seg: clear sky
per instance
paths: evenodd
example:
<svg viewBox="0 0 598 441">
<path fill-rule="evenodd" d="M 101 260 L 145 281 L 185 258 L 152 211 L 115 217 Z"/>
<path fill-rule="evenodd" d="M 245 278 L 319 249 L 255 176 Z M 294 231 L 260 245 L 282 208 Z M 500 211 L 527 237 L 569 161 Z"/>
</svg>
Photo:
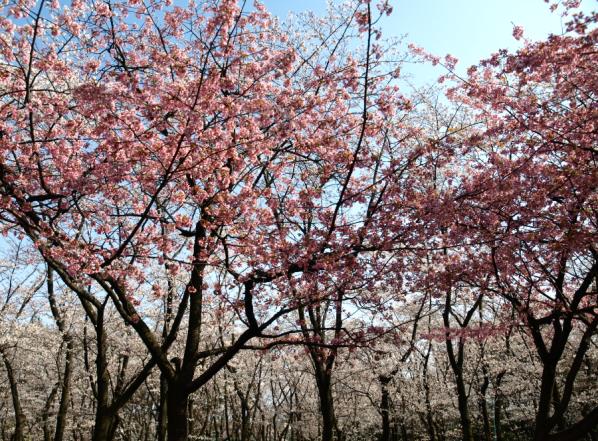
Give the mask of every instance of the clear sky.
<svg viewBox="0 0 598 441">
<path fill-rule="evenodd" d="M 551 14 L 548 4 L 541 0 L 390 0 L 394 10 L 393 14 L 384 22 L 383 29 L 385 35 L 407 35 L 406 43 L 414 43 L 439 56 L 449 53 L 460 60 L 459 65 L 461 71 L 501 48 L 516 49 L 521 43 L 516 41 L 512 35 L 513 24 L 523 26 L 524 36 L 533 40 L 543 39 L 550 33 L 562 33 L 562 21 L 559 11 Z M 291 11 L 299 11 L 312 10 L 318 14 L 325 10 L 326 0 L 262 0 L 270 11 L 283 19 Z M 411 73 L 416 76 L 415 81 L 421 84 L 436 78 L 440 71 L 425 67 L 406 66 L 403 70 Z M 594 0 L 584 0 L 584 8 L 594 10 L 598 2 Z"/>
</svg>

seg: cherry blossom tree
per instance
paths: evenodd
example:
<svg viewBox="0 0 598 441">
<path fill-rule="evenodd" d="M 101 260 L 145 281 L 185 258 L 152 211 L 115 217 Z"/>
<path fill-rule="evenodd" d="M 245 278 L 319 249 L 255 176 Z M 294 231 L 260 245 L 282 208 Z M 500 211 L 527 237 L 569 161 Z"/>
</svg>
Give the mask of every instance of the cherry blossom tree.
<svg viewBox="0 0 598 441">
<path fill-rule="evenodd" d="M 327 290 L 314 299 L 294 295 L 293 285 L 311 284 L 316 276 L 340 281 L 351 276 L 363 285 L 374 281 L 389 258 L 381 254 L 392 242 L 417 240 L 402 219 L 418 210 L 402 204 L 402 188 L 409 188 L 412 196 L 420 199 L 417 173 L 406 174 L 419 153 L 400 148 L 399 141 L 410 134 L 400 123 L 400 114 L 410 106 L 389 82 L 395 75 L 395 67 L 388 68 L 375 24 L 379 16 L 391 12 L 388 3 L 355 2 L 338 10 L 325 35 L 306 47 L 293 47 L 260 4 L 244 11 L 235 1 L 206 1 L 183 8 L 165 3 L 113 2 L 61 6 L 43 1 L 10 3 L 4 7 L 2 82 L 1 164 L 2 218 L 6 229 L 27 235 L 63 282 L 100 316 L 108 298 L 145 344 L 152 357 L 144 369 L 157 365 L 167 382 L 168 433 L 171 440 L 187 439 L 188 396 L 205 385 L 254 337 L 264 337 L 264 331 L 286 313 L 331 295 Z M 187 281 L 166 337 L 161 338 L 152 330 L 139 293 L 150 286 L 159 297 L 163 290 L 152 278 L 150 262 L 167 263 L 170 273 L 186 272 Z M 215 302 L 235 310 L 246 328 L 232 344 L 209 350 L 201 350 L 203 310 Z M 184 318 L 187 322 L 184 355 L 169 361 L 168 354 Z M 363 49 L 349 55 L 346 49 L 356 38 L 364 43 Z M 214 359 L 196 376 L 199 360 Z M 109 438 L 111 423 L 94 438 Z"/>
<path fill-rule="evenodd" d="M 597 15 L 571 11 L 566 33 L 538 43 L 526 42 L 522 49 L 512 54 L 502 51 L 470 70 L 462 87 L 452 93 L 476 112 L 483 127 L 472 135 L 460 154 L 470 157 L 470 166 L 461 173 L 453 198 L 456 221 L 450 229 L 461 232 L 464 241 L 475 245 L 475 263 L 467 259 L 465 265 L 475 264 L 478 276 L 469 279 L 483 291 L 502 296 L 512 304 L 531 335 L 543 367 L 533 438 L 537 440 L 573 440 L 585 435 L 598 423 L 598 407 L 594 408 L 585 415 L 570 422 L 565 418 L 571 398 L 576 392 L 576 379 L 598 325 L 596 281 L 598 267 L 596 209 L 597 194 L 596 153 L 597 90 L 596 61 Z M 572 354 L 566 350 L 573 340 L 577 343 Z M 522 30 L 516 28 L 514 35 L 520 39 Z"/>
</svg>

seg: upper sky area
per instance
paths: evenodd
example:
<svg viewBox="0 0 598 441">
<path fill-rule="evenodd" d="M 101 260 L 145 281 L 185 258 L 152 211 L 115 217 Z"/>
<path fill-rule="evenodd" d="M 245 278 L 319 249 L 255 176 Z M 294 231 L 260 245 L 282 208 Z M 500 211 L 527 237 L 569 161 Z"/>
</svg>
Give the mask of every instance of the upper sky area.
<svg viewBox="0 0 598 441">
<path fill-rule="evenodd" d="M 466 68 L 502 48 L 515 49 L 521 46 L 521 42 L 515 40 L 512 35 L 514 24 L 524 27 L 524 36 L 532 40 L 543 39 L 551 33 L 560 34 L 563 28 L 563 21 L 560 15 L 560 9 L 553 13 L 549 9 L 549 5 L 542 0 L 390 0 L 395 12 L 383 23 L 383 33 L 388 36 L 398 36 L 407 34 L 406 43 L 413 43 L 438 56 L 443 56 L 449 53 L 459 59 L 459 70 L 464 72 Z M 326 0 L 262 0 L 272 13 L 284 19 L 289 12 L 311 10 L 318 14 L 322 14 L 326 6 Z M 422 84 L 434 80 L 441 72 L 428 67 L 406 66 L 403 70 L 411 73 L 417 83 Z M 595 8 L 597 2 L 593 0 L 584 0 L 584 6 L 587 10 Z"/>
</svg>

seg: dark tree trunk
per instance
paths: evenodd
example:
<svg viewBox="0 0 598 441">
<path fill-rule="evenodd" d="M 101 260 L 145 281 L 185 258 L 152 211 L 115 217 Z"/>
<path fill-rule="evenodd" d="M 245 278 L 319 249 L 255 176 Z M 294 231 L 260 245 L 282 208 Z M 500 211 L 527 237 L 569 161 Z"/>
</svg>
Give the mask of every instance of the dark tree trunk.
<svg viewBox="0 0 598 441">
<path fill-rule="evenodd" d="M 443 315 L 443 322 L 447 332 L 445 341 L 449 362 L 455 378 L 459 412 L 462 431 L 462 441 L 473 441 L 473 437 L 471 421 L 469 416 L 468 399 L 465 383 L 463 376 L 464 352 L 465 340 L 461 337 L 458 338 L 456 354 L 451 337 L 448 331 L 450 328 L 450 317 L 452 305 L 451 300 L 451 290 L 449 289 L 446 296 L 446 300 Z M 482 297 L 480 296 L 469 310 L 460 326 L 465 328 L 480 304 Z"/>
<path fill-rule="evenodd" d="M 105 441 L 112 440 L 118 423 L 118 419 L 116 413 L 110 408 L 111 398 L 111 383 L 107 360 L 107 340 L 104 327 L 104 310 L 106 303 L 104 303 L 97 313 L 96 320 L 94 324 L 96 335 L 96 347 L 97 351 L 96 360 L 97 402 L 94 432 L 93 433 L 93 441 Z"/>
<path fill-rule="evenodd" d="M 466 391 L 465 383 L 463 379 L 461 370 L 459 369 L 456 376 L 458 405 L 462 430 L 462 437 L 463 441 L 473 441 L 471 422 L 469 414 L 468 403 L 468 399 Z"/>
<path fill-rule="evenodd" d="M 94 430 L 92 440 L 95 441 L 110 441 L 114 440 L 114 436 L 118 425 L 118 417 L 108 409 L 104 408 L 98 408 L 96 411 L 96 416 Z"/>
<path fill-rule="evenodd" d="M 331 384 L 331 376 L 325 372 L 321 372 L 316 375 L 319 396 L 322 421 L 322 441 L 334 441 L 335 420 Z"/>
<path fill-rule="evenodd" d="M 174 385 L 170 384 L 168 388 L 167 401 L 168 429 L 167 427 L 168 441 L 188 441 L 188 395 L 179 388 Z"/>
<path fill-rule="evenodd" d="M 423 384 L 425 397 L 426 413 L 426 424 L 429 437 L 431 441 L 436 441 L 436 437 L 434 421 L 432 411 L 432 407 L 430 397 L 430 388 L 428 378 L 428 366 L 431 349 L 431 343 L 429 343 L 427 351 L 424 358 L 423 375 Z"/>
<path fill-rule="evenodd" d="M 494 412 L 494 427 L 495 441 L 503 441 L 501 424 L 502 418 L 502 411 L 503 399 L 502 394 L 500 390 L 500 385 L 505 372 L 503 371 L 497 375 L 495 387 Z"/>
<path fill-rule="evenodd" d="M 322 426 L 321 441 L 334 441 L 336 432 L 337 439 L 343 436 L 338 429 L 336 422 L 332 392 L 332 374 L 337 354 L 336 349 L 327 352 L 315 347 L 308 347 L 314 368 L 317 388 L 319 397 Z M 305 311 L 307 309 L 309 320 L 313 328 L 313 333 L 316 334 L 321 341 L 325 341 L 324 321 L 325 323 L 324 314 L 319 306 L 313 307 L 311 306 L 305 309 L 299 307 L 298 311 L 303 335 L 306 340 L 310 339 L 309 331 L 305 325 Z M 342 324 L 342 294 L 340 293 L 335 305 L 335 338 L 340 335 Z"/>
<path fill-rule="evenodd" d="M 46 401 L 42 415 L 43 421 L 43 425 L 44 441 L 52 441 L 49 424 L 50 416 L 50 409 L 52 405 L 59 388 L 58 382 L 53 388 L 49 396 Z"/>
<path fill-rule="evenodd" d="M 491 431 L 490 419 L 488 410 L 486 393 L 489 385 L 489 380 L 486 374 L 485 376 L 480 391 L 481 396 L 479 402 L 483 425 L 483 441 L 491 441 L 492 438 Z"/>
<path fill-rule="evenodd" d="M 495 441 L 502 441 L 502 429 L 501 425 L 502 413 L 501 415 L 502 409 L 502 396 L 498 395 L 495 400 L 494 409 L 494 425 Z"/>
<path fill-rule="evenodd" d="M 546 438 L 550 431 L 549 420 L 551 406 L 554 389 L 554 384 L 556 373 L 556 363 L 546 360 L 544 366 L 542 375 L 539 401 L 535 424 L 534 441 L 542 441 Z"/>
<path fill-rule="evenodd" d="M 188 401 L 188 434 L 191 436 L 195 435 L 194 422 L 193 416 L 194 410 L 194 401 L 192 397 L 193 396 L 189 396 Z"/>
<path fill-rule="evenodd" d="M 50 308 L 56 324 L 63 336 L 63 340 L 66 344 L 65 364 L 61 387 L 61 393 L 59 407 L 56 419 L 56 423 L 54 441 L 63 441 L 67 418 L 68 409 L 70 397 L 70 391 L 72 371 L 72 365 L 74 348 L 73 337 L 67 329 L 66 324 L 59 309 L 55 296 L 54 287 L 54 271 L 50 265 L 47 269 L 47 285 L 48 297 Z"/>
<path fill-rule="evenodd" d="M 168 384 L 166 379 L 162 373 L 160 376 L 160 392 L 158 412 L 157 419 L 157 441 L 166 441 L 167 437 L 167 411 L 168 407 L 167 403 L 168 395 Z"/>
<path fill-rule="evenodd" d="M 26 418 L 21 405 L 19 396 L 17 379 L 15 377 L 13 368 L 4 351 L 0 349 L 0 353 L 3 358 L 11 393 L 15 418 L 15 425 L 14 434 L 12 438 L 13 441 L 25 441 L 24 432 L 26 422 Z"/>
<path fill-rule="evenodd" d="M 381 401 L 380 408 L 382 420 L 382 428 L 381 441 L 391 441 L 390 409 L 390 399 L 388 389 L 389 378 L 382 376 L 378 379 L 381 385 Z"/>
<path fill-rule="evenodd" d="M 472 429 L 468 406 L 468 399 L 465 384 L 462 373 L 462 356 L 463 352 L 462 343 L 459 344 L 459 360 L 457 361 L 453 351 L 452 342 L 447 338 L 446 344 L 450 362 L 455 378 L 458 403 L 458 407 L 462 432 L 462 441 L 473 441 Z"/>
<path fill-rule="evenodd" d="M 250 428 L 250 410 L 246 399 L 241 397 L 241 432 L 240 437 L 241 441 L 248 441 L 250 436 L 249 430 Z"/>
<path fill-rule="evenodd" d="M 58 412 L 56 419 L 56 424 L 54 441 L 63 441 L 65 429 L 67 422 L 67 416 L 70 398 L 70 392 L 72 372 L 72 367 L 74 346 L 71 336 L 64 337 L 67 342 L 65 364 L 62 385 L 60 402 Z"/>
<path fill-rule="evenodd" d="M 401 434 L 403 438 L 403 440 L 408 441 L 410 440 L 409 435 L 406 428 L 404 424 L 402 424 L 401 427 Z"/>
</svg>

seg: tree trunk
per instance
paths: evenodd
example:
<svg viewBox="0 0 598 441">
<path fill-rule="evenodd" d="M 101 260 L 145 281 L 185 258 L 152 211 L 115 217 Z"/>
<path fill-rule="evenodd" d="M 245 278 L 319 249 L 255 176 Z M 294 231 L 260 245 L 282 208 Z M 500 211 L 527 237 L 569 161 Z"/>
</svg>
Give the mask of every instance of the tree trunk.
<svg viewBox="0 0 598 441">
<path fill-rule="evenodd" d="M 157 441 L 167 441 L 167 411 L 168 407 L 167 403 L 168 395 L 168 384 L 166 379 L 162 373 L 160 376 L 160 390 L 159 405 L 157 419 Z"/>
<path fill-rule="evenodd" d="M 465 384 L 463 377 L 464 349 L 465 342 L 462 337 L 459 337 L 457 345 L 457 354 L 455 354 L 454 346 L 448 331 L 450 328 L 451 292 L 449 288 L 447 292 L 445 306 L 443 313 L 443 322 L 447 332 L 445 342 L 450 365 L 455 377 L 458 402 L 458 406 L 462 431 L 462 441 L 473 441 L 473 437 L 468 405 L 468 399 Z M 472 315 L 478 307 L 481 297 L 479 297 L 475 304 L 468 312 L 466 318 L 460 325 L 462 328 L 466 327 Z"/>
<path fill-rule="evenodd" d="M 52 441 L 49 424 L 50 416 L 50 410 L 51 408 L 59 387 L 58 382 L 53 388 L 49 396 L 46 401 L 42 415 L 43 421 L 43 425 L 44 441 Z"/>
<path fill-rule="evenodd" d="M 391 441 L 390 411 L 390 402 L 388 388 L 387 386 L 389 378 L 380 376 L 379 381 L 382 388 L 380 409 L 382 418 L 382 432 L 380 440 L 383 441 Z"/>
<path fill-rule="evenodd" d="M 404 424 L 402 424 L 401 427 L 401 434 L 403 438 L 403 440 L 407 441 L 410 440 L 409 435 L 406 428 Z"/>
<path fill-rule="evenodd" d="M 501 416 L 502 408 L 502 402 L 503 400 L 502 393 L 500 390 L 500 385 L 505 372 L 504 370 L 497 375 L 495 387 L 494 412 L 494 427 L 495 441 L 502 441 L 502 429 L 501 425 L 502 415 Z"/>
<path fill-rule="evenodd" d="M 458 400 L 458 406 L 460 415 L 460 419 L 462 430 L 462 437 L 463 441 L 473 441 L 471 422 L 469 414 L 468 406 L 468 402 L 465 384 L 460 371 L 456 375 L 457 388 Z"/>
<path fill-rule="evenodd" d="M 433 415 L 432 411 L 432 407 L 430 397 L 430 387 L 428 379 L 428 367 L 429 359 L 431 351 L 431 343 L 429 343 L 426 353 L 424 357 L 423 376 L 423 382 L 424 392 L 426 411 L 426 422 L 428 434 L 430 441 L 436 441 L 436 435 Z"/>
<path fill-rule="evenodd" d="M 192 396 L 188 396 L 188 418 L 187 416 L 188 423 L 188 432 L 190 436 L 194 436 L 195 435 L 194 422 L 193 416 L 194 412 L 194 400 Z"/>
<path fill-rule="evenodd" d="M 72 366 L 73 352 L 74 350 L 72 336 L 65 337 L 67 342 L 66 349 L 66 355 L 60 402 L 58 412 L 56 419 L 56 425 L 54 441 L 63 441 L 65 429 L 67 422 L 67 416 L 70 397 L 70 391 L 72 372 Z"/>
<path fill-rule="evenodd" d="M 335 420 L 331 384 L 331 377 L 328 373 L 320 371 L 316 376 L 319 396 L 322 421 L 322 441 L 333 441 L 334 439 Z"/>
<path fill-rule="evenodd" d="M 0 350 L 0 354 L 2 355 L 8 378 L 12 398 L 15 417 L 15 427 L 14 434 L 12 438 L 13 441 L 25 441 L 24 430 L 26 422 L 26 418 L 21 405 L 18 390 L 17 380 L 16 380 L 12 366 L 4 351 Z"/>
<path fill-rule="evenodd" d="M 107 339 L 104 331 L 104 309 L 106 302 L 98 311 L 96 323 L 94 324 L 96 335 L 96 346 L 97 352 L 96 359 L 97 403 L 95 424 L 92 441 L 105 441 L 112 440 L 118 421 L 116 413 L 110 409 L 111 381 L 108 369 L 107 354 Z"/>
<path fill-rule="evenodd" d="M 502 408 L 502 398 L 499 394 L 495 399 L 494 410 L 494 425 L 495 441 L 502 441 L 501 415 Z"/>
<path fill-rule="evenodd" d="M 67 329 L 64 320 L 60 311 L 55 297 L 54 286 L 54 270 L 48 264 L 47 271 L 47 285 L 48 297 L 50 308 L 56 324 L 63 336 L 63 340 L 66 345 L 65 364 L 61 388 L 61 393 L 58 413 L 57 414 L 54 441 L 63 441 L 65 428 L 67 423 L 67 416 L 70 397 L 70 387 L 72 372 L 72 364 L 74 348 L 73 337 Z"/>
<path fill-rule="evenodd" d="M 483 421 L 483 441 L 491 441 L 492 438 L 490 424 L 490 420 L 487 403 L 486 395 L 487 389 L 489 385 L 489 379 L 486 374 L 484 377 L 483 383 L 481 387 L 479 404 L 482 417 Z"/>
<path fill-rule="evenodd" d="M 332 393 L 332 372 L 336 357 L 336 349 L 332 350 L 327 353 L 311 346 L 309 350 L 314 369 L 320 404 L 320 410 L 322 421 L 322 428 L 321 441 L 333 441 L 335 437 L 334 433 L 337 428 Z M 313 331 L 321 341 L 325 341 L 325 314 L 323 314 L 319 306 L 315 307 L 307 307 L 309 320 L 313 328 Z M 342 326 L 342 295 L 340 294 L 336 302 L 335 311 L 335 336 L 338 337 Z M 306 340 L 310 338 L 308 329 L 305 325 L 305 309 L 299 307 L 298 312 L 302 324 L 301 326 L 303 335 Z M 337 439 L 342 436 L 340 431 L 336 430 Z"/>
<path fill-rule="evenodd" d="M 548 423 L 549 421 L 551 407 L 554 388 L 554 384 L 556 373 L 556 363 L 549 359 L 544 362 L 539 401 L 535 424 L 533 441 L 542 441 L 549 433 L 551 428 Z"/>
<path fill-rule="evenodd" d="M 241 399 L 241 428 L 240 441 L 248 441 L 250 436 L 249 430 L 250 428 L 250 410 L 246 399 L 240 393 Z"/>
<path fill-rule="evenodd" d="M 105 408 L 98 408 L 96 412 L 96 416 L 94 430 L 92 440 L 95 441 L 110 441 L 114 440 L 114 436 L 118 425 L 118 419 L 117 415 L 116 415 Z"/>
<path fill-rule="evenodd" d="M 168 388 L 167 400 L 167 404 L 168 426 L 167 424 L 168 441 L 188 441 L 188 395 L 174 385 L 170 384 Z"/>
</svg>

